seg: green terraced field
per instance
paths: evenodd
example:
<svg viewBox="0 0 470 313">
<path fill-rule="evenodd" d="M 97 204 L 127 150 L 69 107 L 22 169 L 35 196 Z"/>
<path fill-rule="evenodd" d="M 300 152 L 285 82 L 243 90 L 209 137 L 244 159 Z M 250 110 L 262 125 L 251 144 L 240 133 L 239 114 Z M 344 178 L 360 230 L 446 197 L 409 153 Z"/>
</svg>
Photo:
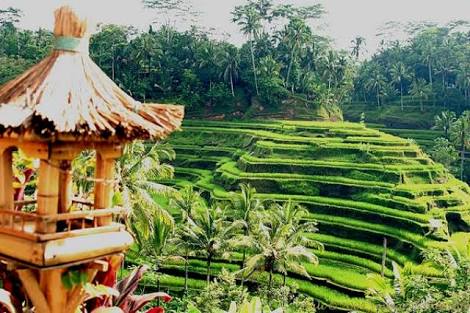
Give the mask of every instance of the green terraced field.
<svg viewBox="0 0 470 313">
<path fill-rule="evenodd" d="M 446 172 L 442 165 L 433 162 L 412 141 L 393 136 L 357 123 L 337 122 L 279 121 L 224 122 L 187 121 L 182 132 L 174 134 L 170 140 L 178 155 L 174 163 L 176 178 L 165 182 L 178 186 L 193 185 L 208 195 L 220 200 L 229 199 L 238 189 L 239 183 L 249 183 L 257 189 L 258 197 L 275 201 L 296 200 L 310 211 L 310 218 L 318 222 L 319 232 L 307 235 L 324 243 L 325 251 L 317 253 L 320 259 L 320 266 L 307 266 L 312 280 L 302 279 L 294 275 L 286 282 L 296 285 L 300 291 L 313 297 L 319 302 L 336 310 L 367 312 L 376 312 L 372 303 L 363 296 L 370 283 L 366 278 L 368 273 L 381 273 L 384 237 L 388 241 L 385 275 L 392 278 L 392 261 L 401 266 L 414 262 L 416 270 L 428 275 L 440 275 L 435 269 L 419 265 L 421 250 L 432 248 L 444 249 L 470 230 L 470 188 Z M 167 266 L 162 284 L 170 288 L 181 288 L 183 272 L 181 264 L 174 263 Z M 191 287 L 200 288 L 203 284 L 205 268 L 204 260 L 191 260 Z M 218 260 L 213 269 L 214 274 L 222 268 L 238 270 L 240 262 L 237 258 L 230 260 Z M 400 134 L 406 137 L 417 136 L 422 140 L 432 140 L 435 132 L 421 133 L 404 129 Z M 253 278 L 258 282 L 267 278 L 259 274 Z"/>
</svg>

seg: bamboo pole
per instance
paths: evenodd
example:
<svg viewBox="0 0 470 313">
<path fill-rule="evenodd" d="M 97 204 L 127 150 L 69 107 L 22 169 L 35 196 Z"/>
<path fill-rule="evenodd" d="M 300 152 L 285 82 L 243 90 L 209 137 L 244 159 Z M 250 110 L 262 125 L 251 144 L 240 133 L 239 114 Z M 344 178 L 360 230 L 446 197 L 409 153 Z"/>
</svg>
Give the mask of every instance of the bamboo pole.
<svg viewBox="0 0 470 313">
<path fill-rule="evenodd" d="M 65 160 L 60 162 L 59 186 L 59 196 L 58 213 L 67 213 L 69 210 L 72 204 L 73 193 L 72 188 L 72 165 L 71 161 Z"/>
<path fill-rule="evenodd" d="M 12 149 L 7 149 L 1 152 L 0 159 L 0 178 L 1 176 L 0 185 L 0 204 L 4 210 L 13 210 L 14 208 L 13 174 L 12 165 Z"/>
<path fill-rule="evenodd" d="M 12 149 L 6 149 L 1 152 L 0 157 L 0 208 L 7 210 L 14 210 L 14 196 L 13 181 L 12 158 Z M 9 218 L 5 216 L 1 222 L 4 225 L 9 223 Z"/>
<path fill-rule="evenodd" d="M 61 279 L 64 269 L 55 269 L 51 270 L 48 270 L 44 272 L 46 283 L 44 292 L 50 308 L 50 313 L 63 313 L 66 305 L 67 299 L 67 291 L 63 285 Z"/>
<path fill-rule="evenodd" d="M 41 160 L 40 164 L 38 182 L 38 189 L 37 214 L 44 215 L 57 214 L 59 193 L 59 162 L 52 160 Z M 56 231 L 56 222 L 44 224 L 40 222 L 37 226 L 38 232 L 48 233 L 52 233 Z"/>
<path fill-rule="evenodd" d="M 95 191 L 94 203 L 95 209 L 107 209 L 112 206 L 113 186 L 115 159 L 113 158 L 107 158 L 97 149 L 96 159 L 96 163 L 95 176 L 96 180 Z M 112 216 L 108 216 L 104 217 L 100 217 L 98 220 L 98 226 L 106 226 L 112 223 Z"/>
</svg>

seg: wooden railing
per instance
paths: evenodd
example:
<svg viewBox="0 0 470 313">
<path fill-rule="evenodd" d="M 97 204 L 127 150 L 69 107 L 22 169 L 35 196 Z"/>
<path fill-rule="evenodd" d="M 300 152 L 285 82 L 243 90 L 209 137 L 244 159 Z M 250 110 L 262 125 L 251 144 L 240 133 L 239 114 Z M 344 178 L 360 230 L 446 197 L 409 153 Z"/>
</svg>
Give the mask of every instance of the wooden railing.
<svg viewBox="0 0 470 313">
<path fill-rule="evenodd" d="M 73 199 L 73 210 L 66 213 L 59 213 L 51 215 L 42 215 L 36 214 L 34 210 L 32 212 L 16 211 L 0 209 L 0 233 L 5 233 L 26 239 L 37 241 L 44 241 L 81 235 L 111 231 L 124 228 L 119 222 L 128 213 L 128 209 L 118 207 L 114 208 L 95 210 L 91 201 L 80 199 Z M 104 226 L 98 225 L 98 218 L 113 216 L 114 222 Z M 36 200 L 16 201 L 14 207 L 32 205 L 36 204 Z M 55 231 L 43 231 L 46 229 L 50 230 L 50 225 L 54 226 Z"/>
</svg>

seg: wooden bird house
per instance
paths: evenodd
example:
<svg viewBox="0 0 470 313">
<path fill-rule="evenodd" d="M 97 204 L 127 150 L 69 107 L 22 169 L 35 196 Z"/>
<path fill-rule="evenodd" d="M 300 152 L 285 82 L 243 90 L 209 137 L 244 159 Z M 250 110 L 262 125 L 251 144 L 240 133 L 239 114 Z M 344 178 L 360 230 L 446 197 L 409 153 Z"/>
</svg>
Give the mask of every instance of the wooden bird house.
<svg viewBox="0 0 470 313">
<path fill-rule="evenodd" d="M 83 266 L 88 269 L 93 268 L 96 260 L 125 251 L 132 244 L 132 237 L 120 222 L 128 208 L 112 208 L 112 197 L 115 183 L 114 172 L 115 161 L 121 154 L 125 145 L 136 139 L 161 139 L 180 127 L 184 113 L 182 107 L 137 102 L 121 90 L 91 59 L 88 53 L 89 38 L 86 20 L 80 19 L 69 7 L 62 7 L 55 12 L 55 48 L 49 56 L 15 79 L 0 87 L 0 258 L 11 270 L 15 270 L 35 307 L 35 313 L 74 313 L 79 304 L 77 295 L 82 291 L 67 291 L 62 287 L 61 276 L 72 266 Z M 29 157 L 39 160 L 36 198 L 25 201 L 14 201 L 12 153 L 18 148 Z M 72 161 L 84 150 L 96 150 L 96 165 L 94 177 L 94 191 L 91 199 L 77 199 L 73 193 Z M 22 210 L 28 204 L 28 211 Z"/>
</svg>

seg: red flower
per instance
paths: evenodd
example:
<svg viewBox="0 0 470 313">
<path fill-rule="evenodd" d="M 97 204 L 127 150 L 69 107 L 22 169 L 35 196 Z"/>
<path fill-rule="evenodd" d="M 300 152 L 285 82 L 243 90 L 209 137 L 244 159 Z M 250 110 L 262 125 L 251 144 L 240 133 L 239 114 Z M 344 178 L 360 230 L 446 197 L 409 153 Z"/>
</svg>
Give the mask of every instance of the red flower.
<svg viewBox="0 0 470 313">
<path fill-rule="evenodd" d="M 161 307 L 155 307 L 151 309 L 146 312 L 147 313 L 165 313 L 165 310 Z"/>
<path fill-rule="evenodd" d="M 164 296 L 162 297 L 164 298 L 162 298 L 165 303 L 167 303 L 171 301 L 172 301 L 173 298 L 169 295 L 168 294 Z"/>
</svg>

